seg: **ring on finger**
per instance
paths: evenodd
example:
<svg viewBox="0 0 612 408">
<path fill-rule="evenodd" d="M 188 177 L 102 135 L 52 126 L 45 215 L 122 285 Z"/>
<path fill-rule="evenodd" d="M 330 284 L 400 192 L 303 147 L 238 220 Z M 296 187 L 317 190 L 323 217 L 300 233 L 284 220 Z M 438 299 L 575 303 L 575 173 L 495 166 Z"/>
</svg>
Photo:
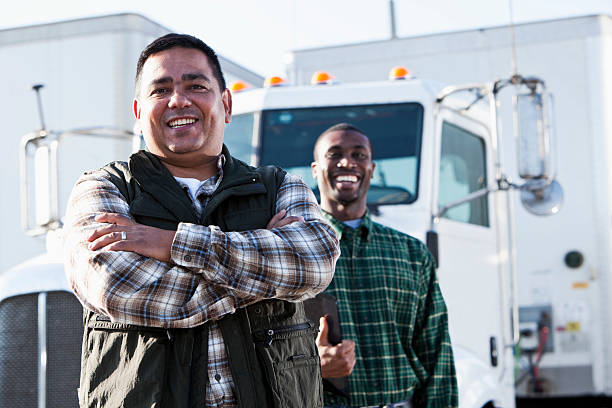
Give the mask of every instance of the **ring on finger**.
<svg viewBox="0 0 612 408">
<path fill-rule="evenodd" d="M 121 240 L 127 240 L 127 235 L 126 231 L 121 231 Z"/>
</svg>

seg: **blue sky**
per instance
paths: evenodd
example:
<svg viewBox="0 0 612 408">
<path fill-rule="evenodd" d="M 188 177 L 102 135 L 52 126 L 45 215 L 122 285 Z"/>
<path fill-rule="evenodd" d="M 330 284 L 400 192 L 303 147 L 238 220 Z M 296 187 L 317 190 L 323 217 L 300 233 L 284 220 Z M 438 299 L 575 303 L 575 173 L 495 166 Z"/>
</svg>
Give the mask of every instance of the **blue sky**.
<svg viewBox="0 0 612 408">
<path fill-rule="evenodd" d="M 184 0 L 179 2 L 150 0 L 56 0 L 52 1 L 34 0 L 21 0 L 4 7 L 0 16 L 0 29 L 98 15 L 129 12 L 142 14 L 174 31 L 192 34 L 202 38 L 220 54 L 263 75 L 283 74 L 283 56 L 288 50 L 384 39 L 390 35 L 389 0 Z M 397 34 L 400 38 L 431 33 L 504 25 L 510 22 L 510 1 L 515 23 L 553 19 L 579 15 L 600 14 L 612 15 L 612 0 L 399 0 L 395 0 Z"/>
</svg>

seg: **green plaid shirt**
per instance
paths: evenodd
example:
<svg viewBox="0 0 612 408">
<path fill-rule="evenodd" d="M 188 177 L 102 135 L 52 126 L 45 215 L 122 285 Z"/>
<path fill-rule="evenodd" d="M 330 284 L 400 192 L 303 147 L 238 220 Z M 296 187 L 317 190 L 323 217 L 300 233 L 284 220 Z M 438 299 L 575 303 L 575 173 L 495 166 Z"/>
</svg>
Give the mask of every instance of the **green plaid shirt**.
<svg viewBox="0 0 612 408">
<path fill-rule="evenodd" d="M 336 265 L 335 275 L 326 292 L 337 298 L 344 339 L 352 339 L 356 344 L 356 364 L 350 377 L 350 400 L 325 392 L 325 405 L 368 406 L 410 400 L 418 407 L 458 407 L 458 395 L 453 356 L 448 333 L 447 310 L 438 285 L 433 258 L 425 246 L 417 239 L 372 221 L 367 212 L 359 228 L 350 228 L 329 214 L 324 214 L 341 237 L 341 255 Z"/>
</svg>

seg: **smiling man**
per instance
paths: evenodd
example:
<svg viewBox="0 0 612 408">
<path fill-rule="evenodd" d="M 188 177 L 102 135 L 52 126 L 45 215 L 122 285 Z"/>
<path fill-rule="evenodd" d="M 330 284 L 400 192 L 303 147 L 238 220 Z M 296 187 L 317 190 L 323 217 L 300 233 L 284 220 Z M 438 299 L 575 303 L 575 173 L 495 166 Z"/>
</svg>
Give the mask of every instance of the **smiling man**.
<svg viewBox="0 0 612 408">
<path fill-rule="evenodd" d="M 224 127 L 231 119 L 232 101 L 214 51 L 196 37 L 170 33 L 153 41 L 141 54 L 137 65 L 134 113 L 148 149 L 132 155 L 128 162 L 114 162 L 99 170 L 83 174 L 72 191 L 65 220 L 66 272 L 73 289 L 85 308 L 81 377 L 79 393 L 80 407 L 155 407 L 162 408 L 237 407 L 322 407 L 322 395 L 319 360 L 314 338 L 314 328 L 306 319 L 301 301 L 323 290 L 331 280 L 339 251 L 336 233 L 322 217 L 314 196 L 301 179 L 275 167 L 253 168 L 233 158 L 223 143 Z"/>
<path fill-rule="evenodd" d="M 327 324 L 324 317 L 319 324 L 322 328 L 317 340 L 324 379 L 349 376 L 349 397 L 325 392 L 325 406 L 336 408 L 351 407 L 384 407 L 405 408 L 414 407 L 449 408 L 457 406 L 457 387 L 453 357 L 448 333 L 447 312 L 436 278 L 434 260 L 424 245 L 414 238 L 372 221 L 367 210 L 367 194 L 375 166 L 372 160 L 372 146 L 365 133 L 351 124 L 343 123 L 331 127 L 321 134 L 315 144 L 312 170 L 321 194 L 321 206 L 329 220 L 340 236 L 341 255 L 336 266 L 336 273 L 326 292 L 336 297 L 344 340 L 340 344 L 331 345 L 327 338 Z"/>
</svg>

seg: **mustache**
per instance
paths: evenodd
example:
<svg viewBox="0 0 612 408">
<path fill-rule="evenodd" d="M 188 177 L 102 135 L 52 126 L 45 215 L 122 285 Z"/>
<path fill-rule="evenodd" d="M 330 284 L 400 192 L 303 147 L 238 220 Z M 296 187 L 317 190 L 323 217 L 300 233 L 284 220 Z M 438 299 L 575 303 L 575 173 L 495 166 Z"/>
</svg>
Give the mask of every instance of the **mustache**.
<svg viewBox="0 0 612 408">
<path fill-rule="evenodd" d="M 164 121 L 168 121 L 177 118 L 187 116 L 198 118 L 201 116 L 197 110 L 192 108 L 183 108 L 179 110 L 175 110 L 164 115 Z"/>
</svg>

